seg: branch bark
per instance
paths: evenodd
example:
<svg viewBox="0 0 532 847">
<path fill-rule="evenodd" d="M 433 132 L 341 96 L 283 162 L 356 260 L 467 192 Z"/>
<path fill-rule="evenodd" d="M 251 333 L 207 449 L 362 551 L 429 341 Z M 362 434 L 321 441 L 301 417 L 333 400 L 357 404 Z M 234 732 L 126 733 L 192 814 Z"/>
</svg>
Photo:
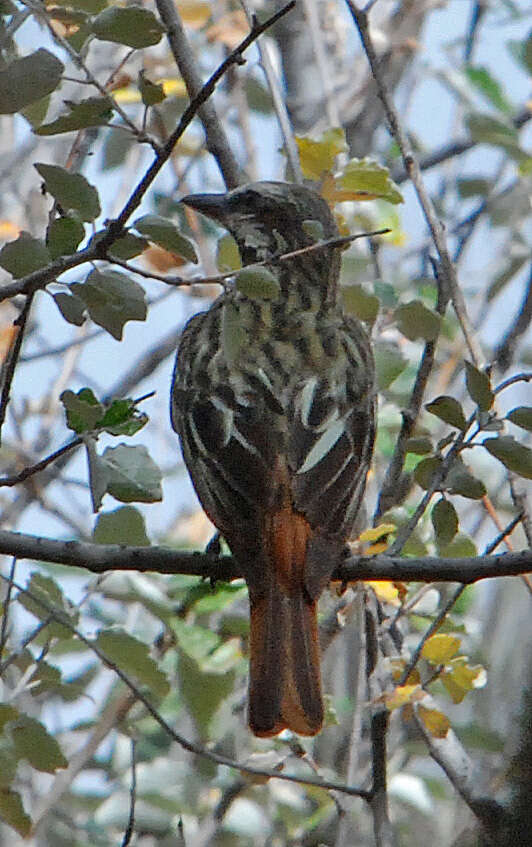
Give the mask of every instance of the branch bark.
<svg viewBox="0 0 532 847">
<path fill-rule="evenodd" d="M 233 556 L 214 557 L 208 553 L 183 551 L 162 547 L 138 547 L 122 545 L 102 545 L 77 541 L 62 541 L 20 533 L 0 531 L 0 553 L 23 559 L 50 561 L 99 573 L 126 570 L 167 574 L 187 574 L 220 581 L 229 581 L 243 576 Z M 417 559 L 402 558 L 398 556 L 379 555 L 371 557 L 353 555 L 346 558 L 333 574 L 332 579 L 345 583 L 360 580 L 389 581 L 414 581 L 425 582 L 454 581 L 470 584 L 483 579 L 517 575 L 532 571 L 532 549 L 512 553 L 459 558 L 424 557 Z"/>
</svg>

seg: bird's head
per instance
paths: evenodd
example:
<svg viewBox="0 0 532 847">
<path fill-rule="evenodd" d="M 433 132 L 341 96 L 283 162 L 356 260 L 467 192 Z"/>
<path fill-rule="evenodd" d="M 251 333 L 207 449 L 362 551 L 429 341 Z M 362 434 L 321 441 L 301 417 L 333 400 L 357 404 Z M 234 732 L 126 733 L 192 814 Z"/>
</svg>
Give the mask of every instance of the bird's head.
<svg viewBox="0 0 532 847">
<path fill-rule="evenodd" d="M 326 201 L 313 190 L 301 185 L 269 181 L 262 181 L 241 186 L 227 193 L 190 195 L 182 198 L 182 202 L 221 224 L 233 235 L 239 247 L 244 264 L 260 261 L 274 254 L 289 252 L 338 235 L 336 223 Z M 320 264 L 325 261 L 324 250 L 312 254 L 312 261 Z M 331 259 L 329 254 L 328 265 Z"/>
</svg>

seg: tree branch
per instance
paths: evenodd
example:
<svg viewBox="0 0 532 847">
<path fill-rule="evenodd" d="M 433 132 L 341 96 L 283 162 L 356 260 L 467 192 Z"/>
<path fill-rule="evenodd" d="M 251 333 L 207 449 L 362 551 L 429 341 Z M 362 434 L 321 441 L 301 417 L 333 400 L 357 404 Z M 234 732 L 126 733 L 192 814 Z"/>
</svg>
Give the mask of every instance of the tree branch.
<svg viewBox="0 0 532 847">
<path fill-rule="evenodd" d="M 390 132 L 400 149 L 405 169 L 413 185 L 440 259 L 440 271 L 449 288 L 451 300 L 473 363 L 478 367 L 482 364 L 484 357 L 470 325 L 464 299 L 448 249 L 443 225 L 439 219 L 422 179 L 419 165 L 412 151 L 406 134 L 402 126 L 396 109 L 386 87 L 380 65 L 369 29 L 368 14 L 365 10 L 358 9 L 352 0 L 345 0 L 357 29 L 376 83 L 379 97 L 382 101 Z"/>
<path fill-rule="evenodd" d="M 176 5 L 172 0 L 156 0 L 156 5 L 160 16 L 167 30 L 168 41 L 176 63 L 185 83 L 191 102 L 200 94 L 203 85 L 202 80 L 198 71 L 195 57 L 191 48 Z M 207 100 L 198 108 L 197 112 L 205 131 L 206 147 L 216 160 L 228 189 L 236 187 L 241 181 L 241 172 L 237 161 L 232 152 L 228 139 L 212 102 Z"/>
<path fill-rule="evenodd" d="M 217 84 L 232 65 L 237 64 L 242 61 L 242 53 L 265 31 L 295 6 L 295 0 L 291 0 L 287 4 L 264 22 L 253 27 L 251 31 L 225 59 L 202 87 L 182 115 L 176 128 L 135 188 L 118 216 L 108 223 L 104 236 L 97 242 L 69 256 L 62 256 L 47 266 L 0 288 L 0 301 L 22 293 L 30 293 L 42 288 L 68 270 L 95 259 L 113 260 L 107 254 L 112 244 L 123 234 L 124 228 L 128 220 L 138 207 L 147 191 L 171 155 L 176 144 L 203 105 L 210 98 Z"/>
<path fill-rule="evenodd" d="M 0 530 L 0 553 L 23 559 L 52 562 L 100 573 L 125 570 L 166 574 L 187 574 L 220 581 L 228 581 L 242 577 L 242 572 L 232 556 L 214 557 L 208 553 L 183 551 L 162 547 L 137 547 L 122 545 L 103 545 L 77 541 L 59 541 L 43 537 Z M 532 571 L 532 550 L 528 549 L 519 552 L 474 557 L 454 558 L 427 557 L 411 559 L 385 555 L 347 557 L 333 573 L 332 579 L 344 582 L 363 580 L 388 581 L 415 581 L 424 582 L 455 581 L 470 584 L 483 579 L 517 575 Z"/>
</svg>

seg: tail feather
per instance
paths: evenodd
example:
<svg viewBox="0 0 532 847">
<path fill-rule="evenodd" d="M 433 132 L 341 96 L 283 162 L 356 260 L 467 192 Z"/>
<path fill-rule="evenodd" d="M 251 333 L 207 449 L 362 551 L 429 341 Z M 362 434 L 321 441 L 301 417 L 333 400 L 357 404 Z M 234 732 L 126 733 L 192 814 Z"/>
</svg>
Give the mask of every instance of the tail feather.
<svg viewBox="0 0 532 847">
<path fill-rule="evenodd" d="M 249 721 L 253 732 L 260 736 L 272 736 L 287 728 L 300 735 L 314 735 L 322 728 L 323 716 L 317 622 L 317 603 L 309 598 L 303 585 L 292 586 L 289 590 L 276 579 L 270 579 L 265 591 L 251 601 L 250 660 Z"/>
</svg>

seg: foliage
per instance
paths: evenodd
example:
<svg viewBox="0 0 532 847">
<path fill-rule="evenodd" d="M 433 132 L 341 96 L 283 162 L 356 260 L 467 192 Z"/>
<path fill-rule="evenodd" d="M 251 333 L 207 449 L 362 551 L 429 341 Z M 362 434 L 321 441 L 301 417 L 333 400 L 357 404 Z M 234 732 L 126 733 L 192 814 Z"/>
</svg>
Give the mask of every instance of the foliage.
<svg viewBox="0 0 532 847">
<path fill-rule="evenodd" d="M 406 185 L 412 161 L 400 159 L 400 136 L 388 134 L 365 54 L 343 51 L 343 32 L 354 24 L 343 5 L 311 4 L 326 26 L 298 19 L 307 42 L 322 45 L 306 66 L 275 30 L 261 38 L 277 39 L 289 88 L 297 76 L 302 89 L 288 92 L 295 125 L 300 101 L 321 104 L 277 157 L 277 91 L 252 50 L 236 56 L 209 103 L 187 110 L 197 68 L 207 77 L 250 31 L 240 6 L 178 1 L 185 41 L 177 49 L 166 3 L 125 5 L 104 0 L 58 0 L 38 8 L 7 0 L 0 4 L 1 210 L 0 414 L 3 526 L 38 535 L 141 547 L 159 542 L 179 548 L 204 549 L 213 529 L 193 500 L 166 411 L 172 352 L 185 319 L 199 307 L 191 292 L 208 306 L 220 288 L 198 276 L 198 266 L 253 300 L 276 301 L 279 281 L 265 266 L 244 267 L 234 240 L 177 202 L 183 193 L 223 189 L 211 153 L 230 183 L 231 155 L 250 177 L 294 178 L 300 170 L 331 205 L 342 235 L 392 230 L 344 245 L 341 294 L 345 311 L 363 320 L 372 332 L 380 393 L 378 445 L 368 493 L 368 526 L 355 544 L 366 556 L 391 551 L 409 557 L 474 557 L 515 531 L 514 546 L 527 545 L 517 519 L 526 506 L 521 490 L 532 475 L 530 383 L 532 298 L 529 264 L 531 158 L 526 145 L 530 109 L 524 108 L 532 54 L 523 3 L 492 4 L 474 24 L 456 22 L 451 3 L 438 45 L 427 45 L 421 30 L 403 43 L 394 12 L 381 12 L 379 60 L 396 101 L 416 107 L 398 111 L 421 169 L 434 219 L 418 217 L 425 200 Z M 509 600 L 502 585 L 489 615 L 481 591 L 471 588 L 378 581 L 323 598 L 324 633 L 336 642 L 324 661 L 324 689 L 330 700 L 327 726 L 317 739 L 254 739 L 245 726 L 247 659 L 247 596 L 243 582 L 209 584 L 195 577 L 119 570 L 88 579 L 85 560 L 75 570 L 43 561 L 29 565 L 21 559 L 3 567 L 3 613 L 0 623 L 0 838 L 33 837 L 43 844 L 124 844 L 135 781 L 134 843 L 299 844 L 374 844 L 370 810 L 341 790 L 350 784 L 368 792 L 379 745 L 376 716 L 388 722 L 388 786 L 393 826 L 406 843 L 453 843 L 461 837 L 453 787 L 480 818 L 478 798 L 506 779 L 503 742 L 515 727 L 499 692 L 506 689 L 514 702 L 530 679 L 525 650 L 531 619 L 520 589 Z M 237 357 L 245 337 L 236 312 L 226 310 L 222 337 L 228 359 Z M 485 770 L 474 791 L 456 763 L 456 750 L 469 769 L 473 756 Z M 458 280 L 458 294 L 434 232 L 440 218 Z M 409 24 L 434 23 L 441 12 L 424 7 Z M 214 101 L 232 141 L 229 147 L 208 108 Z M 22 25 L 27 18 L 42 47 L 29 49 Z M 340 787 L 338 793 L 307 783 L 324 779 Z M 317 243 L 323 235 L 309 219 L 306 232 Z M 247 765 L 249 772 L 219 765 L 235 761 Z M 441 99 L 446 131 L 433 105 Z M 312 84 L 317 66 L 324 95 Z"/>
</svg>

